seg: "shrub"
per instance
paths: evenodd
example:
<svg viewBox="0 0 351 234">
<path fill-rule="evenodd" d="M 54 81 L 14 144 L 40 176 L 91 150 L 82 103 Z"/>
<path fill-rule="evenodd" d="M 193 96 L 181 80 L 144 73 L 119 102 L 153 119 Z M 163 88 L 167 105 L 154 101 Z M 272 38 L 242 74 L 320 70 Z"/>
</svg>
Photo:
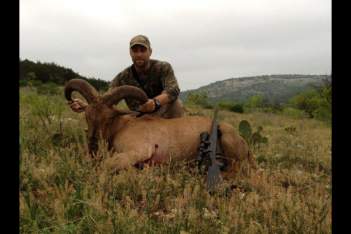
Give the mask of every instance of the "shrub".
<svg viewBox="0 0 351 234">
<path fill-rule="evenodd" d="M 332 96 L 331 83 L 327 81 L 323 86 L 314 88 L 303 92 L 295 96 L 289 100 L 289 106 L 302 110 L 307 113 L 310 118 L 315 118 L 317 119 L 331 121 L 331 94 Z"/>
<path fill-rule="evenodd" d="M 267 144 L 268 142 L 268 138 L 261 135 L 261 133 L 263 129 L 262 125 L 258 127 L 256 132 L 253 132 L 250 123 L 246 120 L 242 120 L 239 124 L 239 132 L 242 137 L 246 140 L 248 144 L 254 147 L 259 147 L 261 143 L 262 144 Z"/>
<path fill-rule="evenodd" d="M 56 95 L 60 93 L 59 87 L 54 83 L 50 82 L 48 83 L 46 83 L 41 85 L 37 87 L 37 90 L 38 94 L 45 95 Z"/>
<path fill-rule="evenodd" d="M 263 107 L 264 101 L 264 100 L 263 96 L 259 95 L 254 95 L 249 98 L 248 99 L 245 104 L 248 108 L 258 108 Z"/>
<path fill-rule="evenodd" d="M 222 109 L 230 111 L 239 113 L 243 113 L 244 111 L 244 109 L 243 104 L 231 102 L 229 101 L 220 101 L 219 103 L 218 101 L 218 106 L 221 110 Z"/>
<path fill-rule="evenodd" d="M 244 113 L 244 109 L 243 104 L 234 104 L 230 109 L 230 111 L 238 113 Z"/>
<path fill-rule="evenodd" d="M 297 109 L 292 107 L 288 107 L 284 108 L 282 113 L 287 116 L 288 116 L 296 118 L 301 118 L 306 117 L 306 113 L 302 110 Z"/>
<path fill-rule="evenodd" d="M 38 87 L 42 85 L 43 84 L 42 81 L 38 80 L 28 80 L 28 84 L 31 86 Z"/>
<path fill-rule="evenodd" d="M 22 80 L 24 79 L 20 80 L 19 81 L 19 85 L 20 87 L 27 86 L 28 83 L 27 80 Z"/>
<path fill-rule="evenodd" d="M 313 115 L 316 119 L 324 121 L 331 121 L 332 115 L 331 110 L 326 107 L 320 106 L 322 107 L 318 107 L 313 113 Z"/>
<path fill-rule="evenodd" d="M 220 101 L 219 103 L 218 101 L 218 106 L 220 109 L 229 110 L 232 108 L 233 104 L 232 102 L 226 101 Z"/>
<path fill-rule="evenodd" d="M 213 108 L 213 107 L 208 101 L 208 97 L 206 93 L 207 92 L 191 92 L 193 93 L 189 93 L 185 101 L 186 104 L 194 105 L 198 105 L 204 108 Z"/>
</svg>

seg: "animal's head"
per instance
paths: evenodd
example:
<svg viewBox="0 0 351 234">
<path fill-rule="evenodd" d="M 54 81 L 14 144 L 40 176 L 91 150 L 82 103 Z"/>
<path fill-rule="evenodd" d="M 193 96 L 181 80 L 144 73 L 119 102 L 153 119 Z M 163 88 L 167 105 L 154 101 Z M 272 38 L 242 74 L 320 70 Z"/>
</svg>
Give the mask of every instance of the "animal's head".
<svg viewBox="0 0 351 234">
<path fill-rule="evenodd" d="M 88 105 L 85 109 L 85 114 L 88 127 L 88 131 L 87 134 L 89 142 L 89 152 L 92 154 L 96 153 L 98 147 L 97 142 L 100 134 L 105 135 L 108 129 L 108 124 L 111 124 L 114 118 L 126 113 L 126 112 L 119 111 L 112 106 L 117 105 L 122 99 L 127 98 L 133 98 L 137 100 L 142 104 L 146 102 L 148 98 L 144 91 L 136 87 L 127 85 L 113 88 L 106 93 L 101 95 L 97 92 L 95 88 L 86 81 L 81 79 L 73 79 L 68 81 L 65 87 L 64 94 L 65 92 L 65 97 L 68 101 L 72 101 L 72 93 L 75 91 L 79 92 L 87 101 Z"/>
</svg>

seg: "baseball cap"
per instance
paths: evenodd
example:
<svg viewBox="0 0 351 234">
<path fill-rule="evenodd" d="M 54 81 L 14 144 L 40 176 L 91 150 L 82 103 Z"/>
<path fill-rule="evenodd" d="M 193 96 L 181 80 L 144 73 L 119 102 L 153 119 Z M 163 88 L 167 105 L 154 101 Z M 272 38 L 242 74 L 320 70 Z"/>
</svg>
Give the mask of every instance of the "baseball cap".
<svg viewBox="0 0 351 234">
<path fill-rule="evenodd" d="M 149 39 L 146 36 L 142 35 L 138 35 L 134 37 L 133 37 L 130 42 L 130 48 L 131 48 L 135 45 L 141 45 L 145 47 L 150 49 L 151 48 Z"/>
</svg>

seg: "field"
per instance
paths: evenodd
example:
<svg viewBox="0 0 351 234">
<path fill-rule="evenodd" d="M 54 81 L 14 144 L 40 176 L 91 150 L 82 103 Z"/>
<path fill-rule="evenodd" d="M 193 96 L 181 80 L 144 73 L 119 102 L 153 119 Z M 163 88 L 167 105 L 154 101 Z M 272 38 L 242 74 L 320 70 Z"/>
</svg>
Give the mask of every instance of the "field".
<svg viewBox="0 0 351 234">
<path fill-rule="evenodd" d="M 37 93 L 34 88 L 24 87 L 20 91 L 20 233 L 213 233 L 331 233 L 331 126 L 323 122 L 305 118 L 297 118 L 269 113 L 261 113 L 257 112 L 240 114 L 226 111 L 219 111 L 219 118 L 233 125 L 237 130 L 241 120 L 247 120 L 255 131 L 261 125 L 263 134 L 268 140 L 268 144 L 251 145 L 259 167 L 258 171 L 251 171 L 249 176 L 241 175 L 222 183 L 214 195 L 207 194 L 204 178 L 182 162 L 171 162 L 164 166 L 147 168 L 143 170 L 129 169 L 116 174 L 106 174 L 99 166 L 99 161 L 88 158 L 84 130 L 86 126 L 84 115 L 73 113 L 66 104 L 62 90 L 58 94 L 46 95 Z M 188 107 L 188 115 L 212 115 L 213 111 L 194 107 Z M 106 147 L 101 147 L 100 154 L 104 158 L 107 154 Z"/>
</svg>

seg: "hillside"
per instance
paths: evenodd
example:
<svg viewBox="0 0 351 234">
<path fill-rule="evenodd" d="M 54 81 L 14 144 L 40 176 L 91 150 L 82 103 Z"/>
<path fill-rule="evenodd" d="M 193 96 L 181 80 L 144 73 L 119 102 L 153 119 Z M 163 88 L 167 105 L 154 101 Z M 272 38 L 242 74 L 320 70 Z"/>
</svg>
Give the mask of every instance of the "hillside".
<svg viewBox="0 0 351 234">
<path fill-rule="evenodd" d="M 267 75 L 263 76 L 233 78 L 209 84 L 210 85 L 203 86 L 197 89 L 189 90 L 180 93 L 181 99 L 184 101 L 190 92 L 206 92 L 210 102 L 215 102 L 220 100 L 237 101 L 244 101 L 249 97 L 255 95 L 261 95 L 271 103 L 280 103 L 285 102 L 290 98 L 298 93 L 307 89 L 313 86 L 318 86 L 322 84 L 325 79 L 331 80 L 331 75 Z"/>
<path fill-rule="evenodd" d="M 293 96 L 300 92 L 305 90 L 312 86 L 317 86 L 322 84 L 325 79 L 331 80 L 331 75 L 269 75 L 250 77 L 233 78 L 215 82 L 197 89 L 184 91 L 180 93 L 180 98 L 184 101 L 190 92 L 206 92 L 210 102 L 213 102 L 226 100 L 231 101 L 244 101 L 248 98 L 254 95 L 261 95 L 270 103 L 284 103 Z M 83 76 L 69 68 L 64 67 L 53 63 L 49 63 L 33 62 L 27 59 L 23 60 L 20 59 L 20 85 L 26 85 L 28 81 L 36 80 L 42 83 L 46 83 L 50 82 L 62 85 L 69 80 L 75 78 L 85 79 L 97 89 L 108 90 L 109 82 L 91 77 L 89 78 Z"/>
</svg>

